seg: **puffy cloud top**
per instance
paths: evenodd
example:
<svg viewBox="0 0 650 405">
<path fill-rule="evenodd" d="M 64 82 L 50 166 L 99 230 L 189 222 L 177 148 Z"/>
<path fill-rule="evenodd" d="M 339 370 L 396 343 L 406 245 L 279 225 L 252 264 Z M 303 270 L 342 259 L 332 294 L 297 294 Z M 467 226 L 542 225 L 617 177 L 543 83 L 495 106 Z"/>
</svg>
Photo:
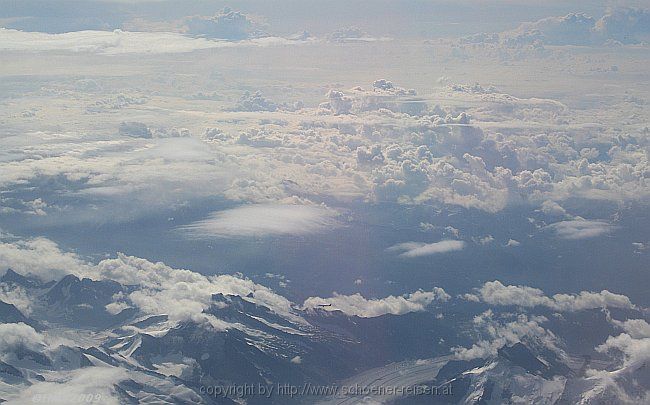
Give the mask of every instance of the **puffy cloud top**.
<svg viewBox="0 0 650 405">
<path fill-rule="evenodd" d="M 255 23 L 246 15 L 238 11 L 234 11 L 227 7 L 213 17 L 196 16 L 186 19 L 187 33 L 194 35 L 215 38 L 231 40 L 240 40 L 247 39 L 254 35 Z"/>
<path fill-rule="evenodd" d="M 412 312 L 417 312 L 424 311 L 426 307 L 435 301 L 446 301 L 451 298 L 442 288 L 436 287 L 431 291 L 417 291 L 407 295 L 401 296 L 390 296 L 379 299 L 366 299 L 360 294 L 346 295 L 334 294 L 331 298 L 309 297 L 303 304 L 303 308 L 308 309 L 320 308 L 329 311 L 340 311 L 348 315 L 370 318 L 380 316 L 387 314 L 400 315 Z"/>
<path fill-rule="evenodd" d="M 648 41 L 650 37 L 650 10 L 621 7 L 610 9 L 604 16 L 597 20 L 592 17 L 582 13 L 573 13 L 563 16 L 543 18 L 537 21 L 524 23 L 515 29 L 497 34 L 479 34 L 462 38 L 460 43 L 478 43 L 493 44 L 500 43 L 507 46 L 516 47 L 534 44 L 559 45 L 600 45 L 612 40 L 625 44 L 635 44 Z"/>
<path fill-rule="evenodd" d="M 556 294 L 551 297 L 544 295 L 543 291 L 536 288 L 525 286 L 504 285 L 498 281 L 486 282 L 482 287 L 478 289 L 478 296 L 484 302 L 491 305 L 512 305 L 524 307 L 531 307 L 542 306 L 559 311 L 574 311 L 610 307 L 630 309 L 636 308 L 629 299 L 624 295 L 616 294 L 603 289 L 601 292 L 593 292 L 583 291 L 578 294 Z"/>
</svg>

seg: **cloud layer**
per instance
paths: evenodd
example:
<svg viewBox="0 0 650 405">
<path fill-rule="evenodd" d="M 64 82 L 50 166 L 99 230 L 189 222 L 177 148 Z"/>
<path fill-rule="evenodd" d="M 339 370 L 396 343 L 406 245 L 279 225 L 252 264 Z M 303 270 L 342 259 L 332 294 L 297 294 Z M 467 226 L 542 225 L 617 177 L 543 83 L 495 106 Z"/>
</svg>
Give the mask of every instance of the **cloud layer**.
<svg viewBox="0 0 650 405">
<path fill-rule="evenodd" d="M 183 53 L 204 49 L 219 48 L 229 48 L 239 46 L 261 47 L 297 43 L 297 41 L 274 37 L 255 38 L 236 42 L 222 40 L 190 37 L 179 33 L 165 32 L 134 32 L 118 30 L 110 31 L 80 31 L 58 34 L 52 34 L 37 32 L 26 32 L 10 29 L 0 28 L 0 50 L 7 51 L 32 52 L 47 51 L 64 51 L 110 55 L 123 54 L 150 54 Z"/>
</svg>

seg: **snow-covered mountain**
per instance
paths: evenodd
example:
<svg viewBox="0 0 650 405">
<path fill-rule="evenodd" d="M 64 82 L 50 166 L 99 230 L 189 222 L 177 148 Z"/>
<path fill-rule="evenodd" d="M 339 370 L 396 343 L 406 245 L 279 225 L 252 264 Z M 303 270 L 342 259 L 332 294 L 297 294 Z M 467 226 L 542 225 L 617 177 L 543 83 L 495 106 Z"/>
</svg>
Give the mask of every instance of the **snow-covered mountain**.
<svg viewBox="0 0 650 405">
<path fill-rule="evenodd" d="M 124 305 L 114 308 L 129 293 L 155 294 L 137 285 L 129 285 L 106 279 L 93 280 L 70 275 L 48 283 L 8 270 L 0 279 L 4 291 L 20 291 L 24 313 L 12 304 L 0 302 L 0 326 L 3 343 L 0 362 L 0 398 L 13 404 L 30 400 L 53 402 L 68 398 L 111 403 L 310 403 L 321 401 L 328 403 L 394 402 L 402 404 L 429 403 L 499 404 L 504 403 L 568 404 L 615 403 L 623 398 L 641 399 L 650 388 L 647 359 L 618 366 L 614 362 L 570 355 L 534 340 L 502 343 L 495 352 L 471 358 L 449 353 L 449 348 L 439 342 L 462 339 L 450 332 L 463 326 L 463 318 L 449 310 L 448 319 L 454 327 L 436 323 L 434 314 L 426 311 L 363 317 L 349 314 L 325 304 L 315 307 L 292 305 L 283 311 L 273 304 L 281 298 L 269 290 L 264 298 L 260 294 L 214 293 L 201 313 L 209 318 L 181 319 L 164 312 Z M 342 387 L 429 387 L 431 395 L 367 391 L 343 392 Z"/>
</svg>

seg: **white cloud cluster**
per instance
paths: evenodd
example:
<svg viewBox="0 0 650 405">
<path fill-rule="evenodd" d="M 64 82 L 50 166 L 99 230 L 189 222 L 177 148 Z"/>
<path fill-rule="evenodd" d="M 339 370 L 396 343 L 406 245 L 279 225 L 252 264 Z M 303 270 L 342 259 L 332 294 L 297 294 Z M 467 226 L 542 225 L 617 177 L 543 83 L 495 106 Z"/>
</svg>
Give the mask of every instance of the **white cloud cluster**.
<svg viewBox="0 0 650 405">
<path fill-rule="evenodd" d="M 612 320 L 614 324 L 626 331 L 616 336 L 609 336 L 605 342 L 595 348 L 596 352 L 613 354 L 621 363 L 613 370 L 598 370 L 588 369 L 586 372 L 592 385 L 584 396 L 590 396 L 594 394 L 609 394 L 617 398 L 623 403 L 647 403 L 650 398 L 647 390 L 647 386 L 639 383 L 645 380 L 647 364 L 650 360 L 650 325 L 643 319 L 631 319 L 623 322 Z"/>
<path fill-rule="evenodd" d="M 0 283 L 0 301 L 13 305 L 25 316 L 30 316 L 34 308 L 33 298 L 23 287 L 16 285 L 11 285 L 4 283 Z M 4 271 L 0 270 L 0 274 Z"/>
<path fill-rule="evenodd" d="M 611 336 L 607 338 L 606 342 L 597 347 L 597 351 L 604 352 L 615 350 L 622 352 L 625 357 L 625 362 L 624 366 L 628 366 L 632 364 L 637 364 L 650 361 L 650 334 L 639 338 L 635 338 L 629 334 L 623 333 L 617 336 Z"/>
<path fill-rule="evenodd" d="M 37 276 L 45 281 L 58 280 L 68 273 L 97 280 L 104 279 L 113 280 L 125 285 L 136 287 L 130 294 L 113 297 L 116 301 L 109 306 L 110 310 L 129 307 L 135 307 L 147 315 L 167 314 L 172 322 L 192 320 L 199 322 L 206 322 L 218 329 L 223 329 L 233 326 L 203 312 L 212 305 L 212 294 L 237 295 L 244 299 L 267 307 L 272 311 L 292 322 L 305 322 L 293 311 L 291 302 L 269 289 L 250 280 L 229 275 L 207 276 L 187 270 L 171 268 L 162 263 L 153 263 L 147 260 L 118 253 L 117 258 L 103 260 L 95 265 L 84 261 L 74 254 L 62 251 L 54 242 L 43 238 L 0 244 L 0 255 L 2 267 L 13 269 L 20 274 Z"/>
<path fill-rule="evenodd" d="M 47 238 L 36 238 L 27 240 L 0 240 L 0 273 L 4 274 L 8 268 L 20 274 L 36 277 L 46 282 L 59 279 L 68 274 L 83 274 L 88 272 L 90 267 L 84 260 L 74 253 L 62 251 L 57 244 Z"/>
<path fill-rule="evenodd" d="M 256 23 L 243 13 L 226 7 L 220 12 L 212 17 L 195 16 L 186 18 L 185 23 L 187 27 L 187 33 L 191 35 L 206 37 L 211 38 L 216 38 L 236 41 L 250 38 L 255 35 Z"/>
<path fill-rule="evenodd" d="M 417 312 L 424 311 L 428 305 L 435 301 L 446 301 L 451 298 L 442 288 L 436 287 L 431 291 L 418 291 L 402 296 L 390 296 L 379 299 L 366 299 L 359 293 L 351 295 L 341 295 L 336 293 L 330 298 L 311 297 L 305 300 L 303 304 L 303 309 L 313 309 L 318 308 L 329 311 L 340 311 L 348 315 L 368 318 L 380 316 L 388 314 L 399 315 L 405 314 L 411 312 Z"/>
<path fill-rule="evenodd" d="M 278 105 L 272 101 L 263 97 L 259 91 L 251 93 L 247 92 L 244 93 L 237 104 L 234 109 L 236 111 L 275 111 L 278 109 Z"/>
<path fill-rule="evenodd" d="M 599 20 L 583 13 L 571 13 L 564 16 L 543 18 L 534 22 L 527 22 L 522 24 L 514 30 L 491 34 L 477 34 L 462 38 L 461 43 L 501 44 L 510 47 L 522 47 L 532 45 L 600 45 L 613 42 L 628 44 L 635 44 L 646 42 L 650 39 L 650 10 L 625 7 L 610 8 Z"/>
<path fill-rule="evenodd" d="M 46 343 L 44 337 L 30 326 L 23 323 L 0 323 L 0 356 L 8 355 L 17 350 L 22 349 L 27 349 L 33 351 L 40 352 L 46 347 Z"/>
<path fill-rule="evenodd" d="M 594 33 L 601 39 L 618 41 L 625 44 L 630 43 L 646 42 L 650 41 L 650 9 L 639 9 L 624 7 L 611 8 L 601 19 L 599 19 L 595 24 L 593 28 Z"/>
<path fill-rule="evenodd" d="M 609 307 L 613 308 L 634 309 L 634 305 L 625 295 L 617 294 L 604 290 L 600 292 L 593 292 L 583 291 L 577 294 L 556 294 L 551 297 L 544 295 L 543 291 L 536 288 L 525 286 L 503 285 L 500 281 L 487 282 L 477 290 L 475 297 L 490 305 L 501 305 L 527 307 L 543 306 L 558 311 L 566 311 L 570 312 L 590 309 L 605 308 Z"/>
<path fill-rule="evenodd" d="M 291 321 L 302 322 L 292 309 L 291 302 L 268 288 L 255 283 L 250 280 L 228 275 L 206 276 L 188 270 L 174 269 L 162 263 L 153 263 L 144 259 L 118 254 L 117 258 L 104 260 L 98 263 L 94 270 L 95 277 L 113 280 L 125 285 L 140 286 L 137 290 L 129 294 L 125 299 L 143 312 L 149 314 L 167 314 L 172 322 L 191 320 L 199 322 L 208 322 L 218 330 L 232 326 L 210 315 L 202 313 L 212 304 L 212 294 L 236 295 L 267 307 L 279 315 Z"/>
<path fill-rule="evenodd" d="M 557 345 L 557 340 L 553 333 L 540 325 L 548 320 L 544 317 L 534 316 L 530 317 L 524 314 L 517 314 L 514 320 L 503 319 L 494 315 L 493 311 L 489 310 L 473 318 L 473 328 L 483 332 L 485 338 L 479 340 L 470 347 L 455 347 L 451 349 L 455 357 L 461 360 L 469 360 L 496 356 L 499 349 L 505 345 L 511 345 L 522 341 L 534 346 L 538 345 L 557 352 L 561 352 Z"/>
<path fill-rule="evenodd" d="M 650 324 L 646 320 L 642 319 L 628 319 L 624 321 L 621 321 L 614 319 L 607 313 L 609 321 L 614 325 L 622 329 L 633 338 L 637 339 L 644 338 L 650 338 Z"/>
<path fill-rule="evenodd" d="M 642 200 L 650 196 L 648 181 L 647 137 L 633 135 L 619 136 L 617 131 L 596 127 L 588 130 L 566 124 L 575 112 L 556 100 L 512 97 L 485 86 L 454 86 L 442 89 L 427 97 L 448 100 L 451 106 L 443 108 L 419 100 L 424 109 L 413 109 L 413 92 L 381 78 L 368 90 L 358 87 L 346 91 L 330 90 L 326 101 L 317 108 L 284 109 L 284 105 L 249 92 L 236 112 L 228 104 L 220 114 L 219 130 L 213 129 L 215 115 L 205 113 L 206 126 L 163 133 L 146 124 L 122 126 L 124 137 L 111 137 L 74 133 L 30 133 L 20 137 L 8 136 L 0 141 L 5 150 L 0 165 L 0 183 L 6 187 L 61 176 L 74 185 L 76 196 L 101 207 L 90 214 L 75 210 L 74 220 L 97 219 L 104 211 L 111 220 L 208 196 L 224 196 L 234 201 L 266 203 L 310 195 L 313 200 L 332 197 L 345 201 L 364 198 L 410 204 L 447 204 L 496 212 L 512 204 L 526 203 L 542 206 L 542 211 L 554 214 L 562 210 L 560 203 L 569 198 L 597 199 L 617 201 Z M 38 213 L 56 212 L 59 207 L 48 206 L 47 195 L 42 196 Z M 148 100 L 146 114 L 157 110 Z M 207 134 L 200 140 L 191 136 L 191 132 Z M 190 120 L 205 114 L 193 111 Z"/>
<path fill-rule="evenodd" d="M 587 384 L 582 387 L 584 399 L 597 398 L 614 398 L 622 403 L 636 404 L 641 403 L 647 403 L 650 399 L 647 382 L 647 364 L 650 359 L 650 325 L 645 319 L 628 319 L 624 321 L 619 321 L 611 318 L 609 311 L 605 311 L 608 319 L 612 324 L 622 329 L 625 332 L 615 336 L 609 336 L 606 341 L 595 348 L 596 352 L 612 355 L 612 365 L 606 370 L 589 368 L 585 371 Z"/>
<path fill-rule="evenodd" d="M 411 258 L 425 256 L 461 250 L 465 247 L 465 242 L 456 240 L 443 240 L 443 241 L 431 243 L 409 242 L 400 243 L 389 248 L 386 250 L 393 252 L 401 252 L 398 256 L 406 258 Z"/>
<path fill-rule="evenodd" d="M 322 206 L 302 205 L 254 204 L 230 209 L 213 213 L 206 219 L 179 228 L 185 235 L 192 238 L 231 237 L 258 237 L 280 235 L 302 235 L 327 231 L 337 227 L 341 224 L 336 220 L 336 213 Z"/>
</svg>

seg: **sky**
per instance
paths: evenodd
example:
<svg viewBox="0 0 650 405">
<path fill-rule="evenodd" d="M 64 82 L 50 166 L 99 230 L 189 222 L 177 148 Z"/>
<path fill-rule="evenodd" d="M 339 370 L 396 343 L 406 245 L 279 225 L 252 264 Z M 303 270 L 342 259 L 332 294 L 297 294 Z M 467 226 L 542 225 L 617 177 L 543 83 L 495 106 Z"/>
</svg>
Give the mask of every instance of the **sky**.
<svg viewBox="0 0 650 405">
<path fill-rule="evenodd" d="M 222 332 L 234 326 L 207 312 L 214 293 L 249 296 L 294 323 L 304 322 L 295 312 L 320 307 L 363 318 L 415 313 L 446 314 L 458 305 L 473 319 L 478 338 L 470 345 L 450 342 L 447 352 L 465 360 L 490 355 L 513 337 L 559 335 L 567 347 L 576 347 L 574 327 L 554 331 L 534 310 L 561 315 L 594 311 L 602 322 L 591 354 L 617 350 L 624 355 L 623 371 L 638 358 L 648 360 L 647 337 L 650 236 L 650 129 L 650 5 L 642 1 L 325 1 L 20 1 L 0 1 L 0 275 L 10 269 L 49 283 L 70 274 L 136 286 L 130 296 L 117 294 L 105 310 L 113 314 L 132 307 L 146 315 L 169 314 L 171 322 L 193 321 Z M 6 287 L 0 299 L 38 317 L 38 298 Z M 519 320 L 507 323 L 502 306 L 519 313 Z M 0 335 L 10 337 L 32 332 L 7 328 Z M 624 311 L 624 318 L 611 318 L 608 308 Z M 476 302 L 493 312 L 471 313 Z"/>
</svg>

